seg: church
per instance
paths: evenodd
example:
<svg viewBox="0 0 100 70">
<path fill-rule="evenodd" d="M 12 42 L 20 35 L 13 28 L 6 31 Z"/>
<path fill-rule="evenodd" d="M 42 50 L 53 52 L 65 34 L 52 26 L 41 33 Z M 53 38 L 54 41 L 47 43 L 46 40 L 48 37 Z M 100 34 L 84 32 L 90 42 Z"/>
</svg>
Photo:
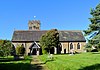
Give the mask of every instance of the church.
<svg viewBox="0 0 100 70">
<path fill-rule="evenodd" d="M 12 43 L 15 47 L 15 48 L 19 45 L 23 45 L 25 48 L 25 54 L 28 55 L 41 55 L 42 53 L 42 49 L 39 43 L 40 37 L 48 31 L 49 30 L 41 30 L 40 28 L 41 24 L 39 20 L 32 20 L 28 22 L 28 30 L 15 30 L 13 33 L 12 39 Z M 82 33 L 82 31 L 78 30 L 58 30 L 59 36 L 59 40 L 61 47 L 60 51 L 62 55 L 63 54 L 70 53 L 71 51 L 79 53 L 82 52 L 84 52 L 85 47 L 86 43 L 86 41 Z M 59 50 L 58 48 L 54 47 L 52 48 L 53 52 L 51 53 L 55 54 L 59 53 L 56 51 Z"/>
</svg>

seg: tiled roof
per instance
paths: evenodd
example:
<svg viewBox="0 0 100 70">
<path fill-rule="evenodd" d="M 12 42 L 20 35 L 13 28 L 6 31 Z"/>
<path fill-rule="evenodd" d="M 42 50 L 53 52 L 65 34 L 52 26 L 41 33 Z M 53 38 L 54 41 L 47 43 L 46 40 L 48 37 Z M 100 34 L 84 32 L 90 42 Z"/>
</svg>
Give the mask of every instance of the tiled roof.
<svg viewBox="0 0 100 70">
<path fill-rule="evenodd" d="M 14 31 L 12 39 L 12 41 L 39 41 L 40 37 L 47 32 L 45 31 Z"/>
<path fill-rule="evenodd" d="M 77 31 L 73 30 L 74 31 L 59 31 L 59 41 L 86 41 L 81 31 Z"/>
<path fill-rule="evenodd" d="M 21 31 L 14 31 L 12 39 L 12 43 L 14 41 L 39 41 L 40 37 L 48 31 L 44 30 L 40 31 L 35 31 L 23 30 L 25 31 L 19 30 Z M 58 31 L 59 33 L 59 41 L 86 41 L 81 31 L 73 31 L 75 30 L 70 31 L 64 30 L 66 31 Z"/>
</svg>

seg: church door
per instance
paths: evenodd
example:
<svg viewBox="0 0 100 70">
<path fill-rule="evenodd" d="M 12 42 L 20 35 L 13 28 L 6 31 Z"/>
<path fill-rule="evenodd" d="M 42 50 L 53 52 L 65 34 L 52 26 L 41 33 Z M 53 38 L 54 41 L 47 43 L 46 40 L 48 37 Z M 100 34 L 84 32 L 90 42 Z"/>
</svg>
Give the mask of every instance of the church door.
<svg viewBox="0 0 100 70">
<path fill-rule="evenodd" d="M 36 55 L 37 53 L 36 49 L 33 49 L 32 54 L 32 55 Z"/>
</svg>

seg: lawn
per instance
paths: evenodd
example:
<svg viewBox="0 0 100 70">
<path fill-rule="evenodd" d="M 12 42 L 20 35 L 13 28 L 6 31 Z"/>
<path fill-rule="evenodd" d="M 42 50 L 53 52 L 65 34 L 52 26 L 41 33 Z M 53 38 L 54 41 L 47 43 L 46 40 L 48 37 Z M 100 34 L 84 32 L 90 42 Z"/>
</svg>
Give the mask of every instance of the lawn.
<svg viewBox="0 0 100 70">
<path fill-rule="evenodd" d="M 82 54 L 68 55 L 70 54 L 58 55 L 53 55 L 54 59 L 52 60 L 48 59 L 48 55 L 42 55 L 38 57 L 47 65 L 50 70 L 100 70 L 100 53 L 80 53 Z"/>
<path fill-rule="evenodd" d="M 8 57 L 1 58 L 3 57 L 0 57 L 0 70 L 29 70 L 30 68 L 30 63 L 31 57 L 27 57 L 29 56 L 25 57 L 25 59 L 21 60 L 17 60 L 15 61 L 11 55 L 10 57 L 6 58 Z"/>
</svg>

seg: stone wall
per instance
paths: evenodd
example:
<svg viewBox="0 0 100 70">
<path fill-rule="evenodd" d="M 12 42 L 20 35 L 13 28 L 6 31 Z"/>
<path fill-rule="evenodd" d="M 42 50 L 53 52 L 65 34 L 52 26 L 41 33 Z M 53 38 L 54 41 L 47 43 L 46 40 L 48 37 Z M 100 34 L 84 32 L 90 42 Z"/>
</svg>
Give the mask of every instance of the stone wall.
<svg viewBox="0 0 100 70">
<path fill-rule="evenodd" d="M 71 52 L 70 45 L 72 43 L 73 44 L 73 48 L 74 52 L 84 52 L 85 44 L 87 43 L 84 42 L 61 42 L 62 49 L 61 53 L 70 53 Z M 15 46 L 15 49 L 18 45 L 22 45 L 23 44 L 25 48 L 26 51 L 25 52 L 27 56 L 29 52 L 30 54 L 30 49 L 29 48 L 32 44 L 34 42 L 26 42 L 28 43 L 22 42 L 16 42 L 14 43 L 13 41 L 13 45 Z M 77 44 L 79 43 L 80 45 L 80 49 L 77 49 Z M 55 55 L 57 53 L 56 49 L 58 48 L 54 48 L 55 53 L 54 51 Z M 39 43 L 38 42 L 38 44 L 39 44 Z"/>
<path fill-rule="evenodd" d="M 70 45 L 72 43 L 74 52 L 84 52 L 85 44 L 87 43 L 83 42 L 62 42 L 61 41 L 62 49 L 61 53 L 64 53 L 65 51 L 63 50 L 67 50 L 66 51 L 66 53 L 70 53 L 71 52 Z M 77 44 L 79 43 L 80 47 L 80 49 L 77 48 Z"/>
<path fill-rule="evenodd" d="M 30 54 L 30 50 L 29 47 L 33 44 L 30 42 L 26 42 L 28 43 L 22 42 L 15 42 L 11 43 L 15 46 L 15 49 L 18 45 L 22 45 L 23 44 L 25 48 L 25 53 L 27 56 L 29 52 Z"/>
</svg>

